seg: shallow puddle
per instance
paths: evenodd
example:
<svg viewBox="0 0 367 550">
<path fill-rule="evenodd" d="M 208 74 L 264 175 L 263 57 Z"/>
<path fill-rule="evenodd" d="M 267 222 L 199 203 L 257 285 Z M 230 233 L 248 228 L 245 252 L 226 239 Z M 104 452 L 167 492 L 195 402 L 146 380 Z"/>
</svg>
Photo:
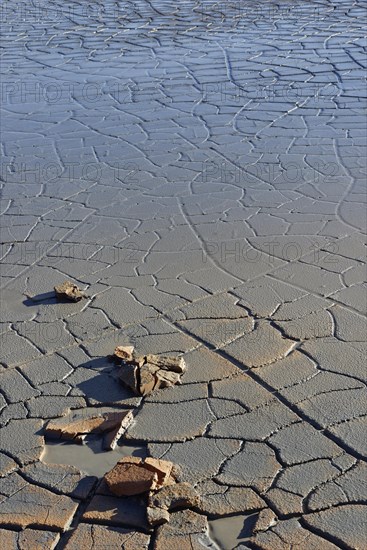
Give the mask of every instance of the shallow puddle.
<svg viewBox="0 0 367 550">
<path fill-rule="evenodd" d="M 256 513 L 251 515 L 239 515 L 221 518 L 209 521 L 210 536 L 215 542 L 221 550 L 233 550 L 238 545 L 250 540 L 253 528 L 255 524 L 258 514 Z"/>
<path fill-rule="evenodd" d="M 45 444 L 42 459 L 43 463 L 71 465 L 91 475 L 101 477 L 108 471 L 124 456 L 133 456 L 146 457 L 147 453 L 146 448 L 129 445 L 117 446 L 114 451 L 107 451 L 102 448 L 103 437 L 89 437 L 87 441 L 82 445 L 65 441 L 49 441 Z"/>
</svg>

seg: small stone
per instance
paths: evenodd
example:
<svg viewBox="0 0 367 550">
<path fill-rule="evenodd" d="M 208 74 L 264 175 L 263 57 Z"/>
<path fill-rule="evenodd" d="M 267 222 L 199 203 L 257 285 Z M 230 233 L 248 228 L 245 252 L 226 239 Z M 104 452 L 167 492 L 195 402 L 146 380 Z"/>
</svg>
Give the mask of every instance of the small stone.
<svg viewBox="0 0 367 550">
<path fill-rule="evenodd" d="M 117 346 L 114 351 L 114 357 L 124 360 L 129 361 L 131 361 L 133 357 L 134 346 Z"/>
<path fill-rule="evenodd" d="M 172 462 L 167 461 L 159 459 L 149 457 L 145 459 L 144 466 L 147 469 L 157 474 L 158 481 L 157 488 L 163 487 L 169 483 L 170 477 L 172 470 L 173 465 Z"/>
<path fill-rule="evenodd" d="M 153 508 L 161 508 L 170 511 L 179 508 L 190 508 L 199 505 L 200 501 L 200 497 L 197 492 L 191 484 L 184 482 L 166 486 L 157 492 L 150 495 L 149 500 L 149 506 Z"/>
<path fill-rule="evenodd" d="M 150 363 L 159 366 L 160 369 L 171 371 L 181 374 L 185 372 L 186 368 L 185 361 L 183 357 L 177 357 L 162 355 L 148 354 L 146 357 L 148 363 Z"/>
<path fill-rule="evenodd" d="M 131 459 L 135 457 L 125 457 L 116 464 L 114 468 L 105 475 L 105 479 L 110 490 L 117 496 L 127 496 L 138 495 L 149 491 L 155 488 L 158 480 L 158 476 L 156 472 L 144 468 L 141 461 L 133 460 Z"/>
<path fill-rule="evenodd" d="M 150 394 L 154 389 L 157 383 L 157 380 L 155 376 L 155 372 L 158 368 L 145 363 L 139 370 L 140 377 L 139 390 L 140 395 L 144 396 Z"/>
<path fill-rule="evenodd" d="M 170 518 L 169 512 L 166 509 L 154 507 L 149 507 L 148 505 L 147 512 L 147 517 L 148 523 L 152 526 L 157 526 L 169 522 Z"/>
<path fill-rule="evenodd" d="M 139 368 L 135 365 L 131 363 L 124 363 L 119 372 L 119 377 L 122 382 L 128 387 L 134 391 L 138 395 L 140 395 L 139 387 L 138 372 Z"/>
<path fill-rule="evenodd" d="M 54 287 L 57 298 L 61 299 L 65 299 L 70 301 L 77 302 L 86 297 L 83 291 L 81 291 L 79 287 L 75 284 L 74 284 L 69 281 L 66 281 L 60 285 Z"/>
<path fill-rule="evenodd" d="M 253 529 L 253 533 L 255 534 L 262 531 L 265 531 L 277 523 L 277 517 L 274 513 L 270 508 L 265 508 L 259 512 L 258 519 L 257 517 L 256 523 Z"/>
<path fill-rule="evenodd" d="M 136 355 L 134 354 L 132 358 L 131 363 L 139 367 L 143 366 L 147 361 L 146 360 L 146 356 L 142 355 Z"/>
<path fill-rule="evenodd" d="M 133 420 L 133 415 L 131 410 L 122 413 L 118 413 L 121 419 L 112 430 L 107 433 L 104 438 L 104 449 L 109 450 L 114 450 L 119 440 L 129 426 Z"/>
<path fill-rule="evenodd" d="M 156 374 L 157 379 L 158 381 L 158 385 L 157 383 L 158 388 L 162 388 L 171 387 L 177 384 L 181 384 L 180 374 L 170 371 L 159 370 Z"/>
</svg>

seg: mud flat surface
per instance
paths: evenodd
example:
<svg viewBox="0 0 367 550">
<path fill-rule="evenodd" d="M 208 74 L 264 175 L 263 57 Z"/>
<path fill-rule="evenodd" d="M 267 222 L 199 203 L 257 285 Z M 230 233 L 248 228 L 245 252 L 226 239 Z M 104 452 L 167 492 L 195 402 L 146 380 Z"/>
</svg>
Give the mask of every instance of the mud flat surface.
<svg viewBox="0 0 367 550">
<path fill-rule="evenodd" d="M 229 2 L 222 5 L 207 1 L 62 2 L 58 0 L 32 6 L 29 2 L 11 0 L 3 7 L 2 26 L 6 38 L 3 49 L 1 202 L 0 435 L 0 547 L 5 548 L 106 548 L 106 541 L 116 548 L 167 550 L 170 544 L 229 549 L 363 549 L 366 545 L 366 211 L 365 49 L 362 1 Z M 134 409 L 134 421 L 118 444 L 144 448 L 150 456 L 175 462 L 201 496 L 200 507 L 171 514 L 170 523 L 149 531 L 141 506 L 97 492 L 97 479 L 121 457 L 118 448 L 101 464 L 101 454 L 88 447 L 44 441 L 46 423 L 75 410 L 102 406 Z M 183 354 L 187 365 L 181 384 L 140 398 L 120 383 L 118 366 L 106 359 L 118 345 L 134 345 L 139 354 Z M 75 303 L 58 301 L 52 289 L 67 280 L 79 286 L 87 297 Z"/>
</svg>

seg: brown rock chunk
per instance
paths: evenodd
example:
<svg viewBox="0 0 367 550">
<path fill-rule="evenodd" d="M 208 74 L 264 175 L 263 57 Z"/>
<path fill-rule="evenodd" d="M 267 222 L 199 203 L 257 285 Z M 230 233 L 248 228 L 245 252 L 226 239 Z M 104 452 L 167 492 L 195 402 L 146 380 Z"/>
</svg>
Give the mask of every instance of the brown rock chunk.
<svg viewBox="0 0 367 550">
<path fill-rule="evenodd" d="M 148 354 L 146 357 L 147 362 L 156 365 L 161 369 L 175 372 L 181 374 L 185 372 L 186 368 L 185 361 L 183 357 L 177 357 L 162 355 Z"/>
<path fill-rule="evenodd" d="M 145 396 L 161 388 L 170 387 L 181 383 L 180 376 L 186 369 L 185 361 L 183 357 L 178 357 L 150 354 L 144 356 L 133 354 L 133 346 L 118 346 L 115 349 L 114 357 L 122 358 L 123 364 L 119 376 L 122 382 L 135 392 L 138 395 Z"/>
<path fill-rule="evenodd" d="M 169 522 L 170 518 L 169 512 L 165 509 L 161 508 L 153 507 L 148 506 L 147 511 L 147 518 L 148 522 L 152 527 L 164 524 L 165 523 Z"/>
<path fill-rule="evenodd" d="M 157 379 L 155 374 L 158 368 L 153 365 L 145 364 L 139 370 L 140 377 L 139 388 L 139 392 L 141 396 L 149 395 L 154 389 L 157 383 Z"/>
<path fill-rule="evenodd" d="M 146 458 L 144 462 L 141 458 L 135 457 L 124 457 L 116 464 L 114 468 L 107 473 L 104 478 L 110 490 L 117 496 L 127 496 L 136 495 L 158 489 L 174 481 L 171 475 L 173 465 L 171 462 L 152 458 Z"/>
<path fill-rule="evenodd" d="M 133 420 L 132 410 L 124 411 L 115 411 L 105 412 L 94 415 L 86 416 L 81 412 L 74 412 L 67 416 L 59 419 L 51 420 L 46 427 L 45 431 L 48 436 L 69 440 L 73 439 L 81 444 L 88 433 L 107 433 L 104 444 L 104 448 L 113 450 L 117 444 L 118 440 Z"/>
<path fill-rule="evenodd" d="M 156 375 L 157 379 L 157 389 L 169 387 L 171 387 L 177 384 L 181 384 L 180 374 L 170 371 L 159 370 Z"/>
<path fill-rule="evenodd" d="M 127 457 L 119 461 L 112 470 L 105 475 L 105 479 L 110 490 L 117 496 L 129 496 L 141 494 L 149 491 L 155 488 L 157 484 L 158 477 L 156 472 L 144 468 L 141 462 L 130 460 L 133 457 Z"/>
<path fill-rule="evenodd" d="M 169 482 L 173 466 L 172 462 L 167 461 L 159 459 L 149 457 L 144 460 L 144 467 L 149 470 L 157 474 L 158 481 L 157 488 L 163 487 L 163 486 L 168 484 Z"/>
<path fill-rule="evenodd" d="M 140 390 L 139 392 L 140 384 L 138 374 L 139 368 L 135 365 L 131 363 L 124 363 L 121 368 L 119 372 L 119 377 L 122 382 L 128 387 L 134 391 L 138 395 L 140 395 Z"/>
<path fill-rule="evenodd" d="M 114 357 L 127 361 L 131 361 L 133 357 L 134 346 L 117 346 L 114 351 Z"/>
<path fill-rule="evenodd" d="M 277 516 L 274 513 L 270 508 L 266 508 L 262 510 L 261 510 L 256 521 L 256 523 L 253 529 L 253 533 L 255 534 L 262 531 L 265 531 L 276 524 L 277 520 Z"/>
<path fill-rule="evenodd" d="M 146 356 L 142 355 L 136 355 L 134 354 L 132 358 L 131 363 L 139 367 L 143 366 L 147 361 L 146 360 Z"/>
<path fill-rule="evenodd" d="M 58 299 L 65 299 L 70 301 L 77 302 L 86 297 L 84 292 L 75 284 L 74 284 L 69 281 L 66 281 L 60 285 L 54 287 L 54 290 Z"/>
<path fill-rule="evenodd" d="M 179 508 L 190 508 L 199 505 L 200 501 L 200 497 L 192 485 L 185 482 L 165 486 L 157 492 L 150 495 L 149 500 L 149 506 L 152 507 L 161 508 L 170 511 Z"/>
</svg>

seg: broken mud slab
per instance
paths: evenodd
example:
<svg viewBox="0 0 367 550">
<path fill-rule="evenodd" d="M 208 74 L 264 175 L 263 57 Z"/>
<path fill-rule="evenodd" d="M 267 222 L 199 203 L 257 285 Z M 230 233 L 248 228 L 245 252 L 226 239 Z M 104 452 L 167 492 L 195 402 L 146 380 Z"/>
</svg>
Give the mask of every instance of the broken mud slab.
<svg viewBox="0 0 367 550">
<path fill-rule="evenodd" d="M 75 284 L 69 281 L 66 281 L 59 285 L 54 287 L 54 289 L 56 296 L 59 300 L 65 300 L 75 302 L 77 302 L 86 297 L 85 293 Z"/>
<path fill-rule="evenodd" d="M 125 457 L 119 461 L 113 469 L 105 475 L 105 480 L 112 493 L 118 496 L 130 496 L 142 494 L 162 487 L 170 483 L 174 483 L 175 479 L 171 476 L 173 467 L 171 462 L 147 457 L 144 461 L 140 458 L 136 457 Z"/>
<path fill-rule="evenodd" d="M 112 470 L 105 475 L 104 480 L 112 494 L 121 497 L 128 497 L 147 494 L 147 503 L 146 515 L 149 525 L 153 527 L 170 522 L 170 512 L 175 510 L 191 508 L 200 505 L 200 496 L 191 484 L 178 481 L 181 474 L 180 469 L 171 462 L 149 457 L 144 460 L 140 458 L 131 456 L 121 459 Z"/>
<path fill-rule="evenodd" d="M 89 409 L 75 411 L 61 418 L 50 420 L 46 426 L 45 431 L 46 436 L 57 439 L 72 440 L 82 445 L 87 435 L 92 434 L 104 434 L 103 445 L 104 450 L 114 450 L 119 440 L 133 420 L 133 415 L 132 410 L 123 410 L 115 411 L 107 410 L 97 411 Z"/>
<path fill-rule="evenodd" d="M 144 355 L 135 355 L 133 346 L 116 346 L 113 356 L 114 360 L 122 361 L 122 363 L 119 375 L 121 381 L 138 395 L 145 396 L 150 394 L 159 389 L 173 386 L 177 384 L 181 384 L 181 375 L 186 371 L 186 365 L 183 357 L 150 354 Z"/>
<path fill-rule="evenodd" d="M 186 482 L 181 482 L 168 485 L 155 492 L 151 492 L 148 499 L 147 518 L 150 525 L 154 526 L 169 522 L 170 518 L 169 512 L 180 509 L 185 509 L 192 508 L 199 505 L 200 501 L 200 496 L 191 484 Z"/>
</svg>

